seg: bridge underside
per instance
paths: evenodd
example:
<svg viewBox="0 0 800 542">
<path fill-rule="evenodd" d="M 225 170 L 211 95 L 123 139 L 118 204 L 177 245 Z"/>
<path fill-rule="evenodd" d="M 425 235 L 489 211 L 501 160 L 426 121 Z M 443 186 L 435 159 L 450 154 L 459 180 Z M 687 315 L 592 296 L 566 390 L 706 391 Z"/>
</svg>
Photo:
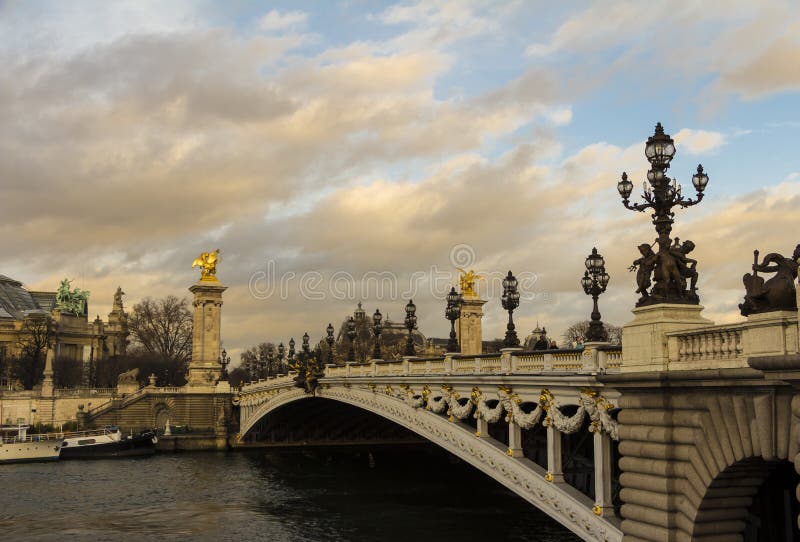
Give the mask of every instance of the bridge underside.
<svg viewBox="0 0 800 542">
<path fill-rule="evenodd" d="M 483 472 L 516 493 L 585 540 L 619 541 L 623 536 L 613 521 L 596 515 L 592 512 L 593 499 L 566 483 L 547 482 L 546 469 L 527 457 L 513 457 L 508 454 L 508 441 L 502 442 L 502 433 L 494 432 L 500 440 L 485 435 L 479 439 L 470 423 L 459 422 L 421 408 L 416 408 L 402 400 L 358 386 L 330 385 L 317 390 L 315 398 L 296 388 L 282 388 L 257 408 L 251 406 L 242 416 L 240 443 L 261 442 L 285 445 L 295 440 L 298 444 L 373 441 L 418 442 L 423 439 L 437 445 Z M 336 429 L 343 414 L 349 421 L 340 429 Z M 533 447 L 537 446 L 537 438 L 530 436 L 527 443 Z M 588 482 L 586 489 L 590 491 L 592 486 Z"/>
<path fill-rule="evenodd" d="M 258 447 L 335 446 L 341 445 L 422 444 L 428 442 L 412 431 L 382 417 L 346 403 L 314 397 L 310 397 L 306 400 L 299 400 L 276 409 L 256 422 L 240 441 L 240 445 Z"/>
</svg>

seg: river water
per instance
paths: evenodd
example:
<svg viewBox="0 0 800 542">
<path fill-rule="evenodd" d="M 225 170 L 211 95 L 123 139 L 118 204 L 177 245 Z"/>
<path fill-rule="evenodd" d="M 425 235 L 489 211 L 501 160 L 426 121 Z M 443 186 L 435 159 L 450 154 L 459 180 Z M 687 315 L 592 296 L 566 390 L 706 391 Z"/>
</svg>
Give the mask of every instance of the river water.
<svg viewBox="0 0 800 542">
<path fill-rule="evenodd" d="M 361 541 L 442 541 L 509 541 L 570 542 L 579 540 L 551 519 L 477 470 L 443 453 L 430 450 L 409 449 L 389 451 L 342 450 L 278 451 L 261 449 L 249 451 L 165 454 L 144 458 L 0 465 L 0 536 L 4 540 L 180 540 Z"/>
</svg>

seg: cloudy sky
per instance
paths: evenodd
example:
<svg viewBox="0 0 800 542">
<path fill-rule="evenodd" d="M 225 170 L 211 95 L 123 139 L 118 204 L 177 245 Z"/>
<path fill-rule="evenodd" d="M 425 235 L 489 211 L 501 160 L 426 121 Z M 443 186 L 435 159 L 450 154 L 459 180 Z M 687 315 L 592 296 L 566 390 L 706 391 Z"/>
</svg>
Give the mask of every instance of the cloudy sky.
<svg viewBox="0 0 800 542">
<path fill-rule="evenodd" d="M 796 2 L 579 2 L 560 7 L 551 2 L 429 2 L 392 4 L 346 0 L 338 2 L 0 2 L 0 223 L 4 273 L 36 289 L 54 289 L 63 276 L 91 292 L 90 312 L 107 314 L 116 285 L 123 285 L 128 306 L 147 296 L 184 295 L 199 274 L 189 266 L 200 250 L 221 249 L 220 278 L 226 286 L 223 326 L 224 342 L 233 353 L 259 340 L 286 340 L 307 330 L 318 339 L 329 321 L 338 324 L 359 300 L 400 321 L 406 294 L 415 296 L 423 334 L 443 337 L 447 328 L 441 296 L 458 262 L 494 278 L 510 269 L 527 280 L 517 322 L 524 336 L 539 320 L 557 337 L 569 323 L 588 317 L 591 302 L 578 286 L 585 257 L 595 245 L 606 257 L 612 280 L 600 304 L 606 321 L 624 324 L 635 301 L 634 276 L 625 269 L 637 255 L 636 245 L 656 237 L 648 215 L 623 210 L 615 186 L 624 169 L 640 184 L 646 169 L 642 143 L 660 120 L 679 143 L 671 173 L 688 189 L 696 163 L 702 162 L 711 179 L 703 204 L 677 213 L 675 236 L 695 240 L 704 315 L 718 322 L 737 320 L 742 274 L 749 269 L 753 249 L 790 253 L 798 241 L 796 216 L 800 197 L 800 8 Z M 498 293 L 490 281 L 482 283 L 485 337 L 501 337 L 505 324 Z"/>
</svg>

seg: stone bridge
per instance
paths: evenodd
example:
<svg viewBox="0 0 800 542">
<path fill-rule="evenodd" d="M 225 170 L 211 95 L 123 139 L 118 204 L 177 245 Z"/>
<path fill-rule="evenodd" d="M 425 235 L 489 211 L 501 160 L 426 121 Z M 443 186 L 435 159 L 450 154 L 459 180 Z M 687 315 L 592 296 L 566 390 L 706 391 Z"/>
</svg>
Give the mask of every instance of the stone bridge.
<svg viewBox="0 0 800 542">
<path fill-rule="evenodd" d="M 624 327 L 622 350 L 603 344 L 589 344 L 582 350 L 527 352 L 512 348 L 495 355 L 455 355 L 329 366 L 312 394 L 294 386 L 292 374 L 245 385 L 236 399 L 240 408 L 240 442 L 246 441 L 270 417 L 304 402 L 331 401 L 348 404 L 403 426 L 491 476 L 585 540 L 684 541 L 798 540 L 796 489 L 800 464 L 800 366 L 797 313 L 787 311 L 753 315 L 738 324 L 718 325 L 700 317 L 701 307 L 662 304 L 634 309 L 635 319 Z M 576 455 L 591 472 L 574 468 Z"/>
<path fill-rule="evenodd" d="M 507 350 L 501 354 L 477 356 L 455 355 L 429 359 L 415 358 L 326 367 L 325 374 L 312 395 L 294 386 L 293 374 L 243 386 L 239 397 L 241 440 L 262 420 L 277 410 L 302 401 L 326 399 L 348 404 L 378 415 L 410 430 L 484 472 L 544 511 L 584 539 L 615 541 L 623 539 L 612 501 L 612 441 L 618 438 L 618 426 L 611 414 L 618 401 L 618 393 L 598 380 L 597 375 L 607 371 L 617 371 L 621 360 L 620 349 L 601 347 L 594 349 L 542 353 Z M 582 484 L 581 491 L 567 483 L 562 465 L 562 434 L 588 437 L 593 457 L 592 479 Z M 546 453 L 541 465 L 525 456 L 523 434 L 538 429 L 546 440 Z"/>
</svg>

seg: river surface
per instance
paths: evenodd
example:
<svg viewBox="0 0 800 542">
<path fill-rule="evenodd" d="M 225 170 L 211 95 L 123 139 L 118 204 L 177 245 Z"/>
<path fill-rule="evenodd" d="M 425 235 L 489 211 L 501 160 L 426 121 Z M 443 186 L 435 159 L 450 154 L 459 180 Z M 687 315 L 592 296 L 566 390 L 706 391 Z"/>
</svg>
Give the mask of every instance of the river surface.
<svg viewBox="0 0 800 542">
<path fill-rule="evenodd" d="M 214 540 L 327 541 L 436 542 L 503 541 L 570 542 L 579 540 L 538 510 L 475 469 L 443 453 L 416 449 L 368 452 L 353 450 L 278 451 L 261 449 L 248 451 L 165 454 L 141 458 L 0 465 L 0 532 L 3 540 L 92 540 Z"/>
</svg>

